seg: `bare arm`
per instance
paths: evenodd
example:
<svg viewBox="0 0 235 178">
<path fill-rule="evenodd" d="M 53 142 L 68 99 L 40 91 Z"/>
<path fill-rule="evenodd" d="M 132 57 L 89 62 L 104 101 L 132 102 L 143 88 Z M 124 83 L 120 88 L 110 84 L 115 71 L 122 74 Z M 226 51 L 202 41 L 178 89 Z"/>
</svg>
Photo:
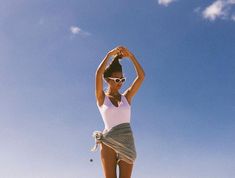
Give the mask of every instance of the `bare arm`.
<svg viewBox="0 0 235 178">
<path fill-rule="evenodd" d="M 119 53 L 119 51 L 118 47 L 108 52 L 98 67 L 96 71 L 96 86 L 95 93 L 97 101 L 99 104 L 100 106 L 103 102 L 104 97 L 103 84 L 103 74 L 105 70 L 107 63 L 110 57 L 118 53 Z"/>
<path fill-rule="evenodd" d="M 109 53 L 108 55 L 107 53 L 106 55 L 98 67 L 96 71 L 96 88 L 95 90 L 96 98 L 100 105 L 100 100 L 101 102 L 104 96 L 103 85 L 103 77 L 102 77 L 106 67 L 108 61 L 110 57 Z"/>
<path fill-rule="evenodd" d="M 135 57 L 134 54 L 133 54 L 125 48 L 124 47 L 124 52 L 123 52 L 126 57 L 130 57 L 129 58 L 132 62 L 134 65 L 137 76 L 131 85 L 124 93 L 124 94 L 129 102 L 130 104 L 132 99 L 132 98 L 136 93 L 140 87 L 145 77 L 145 73 L 143 69 Z"/>
</svg>

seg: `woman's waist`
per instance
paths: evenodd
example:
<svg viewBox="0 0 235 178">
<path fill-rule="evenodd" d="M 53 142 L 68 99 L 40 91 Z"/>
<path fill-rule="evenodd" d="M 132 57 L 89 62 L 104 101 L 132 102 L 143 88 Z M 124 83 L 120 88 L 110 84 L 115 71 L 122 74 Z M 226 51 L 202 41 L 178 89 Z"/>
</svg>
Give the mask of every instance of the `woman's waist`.
<svg viewBox="0 0 235 178">
<path fill-rule="evenodd" d="M 131 132 L 131 127 L 130 122 L 121 122 L 123 123 L 119 123 L 111 126 L 109 125 L 105 125 L 105 127 L 103 131 L 103 133 L 112 132 L 117 132 L 121 133 L 122 131 L 123 135 L 125 133 L 129 133 L 130 130 Z"/>
<path fill-rule="evenodd" d="M 115 127 L 119 126 L 120 128 L 121 124 L 127 123 L 130 123 L 130 119 L 126 119 L 116 120 L 105 120 L 103 119 L 105 127 L 105 129 L 110 130 Z"/>
</svg>

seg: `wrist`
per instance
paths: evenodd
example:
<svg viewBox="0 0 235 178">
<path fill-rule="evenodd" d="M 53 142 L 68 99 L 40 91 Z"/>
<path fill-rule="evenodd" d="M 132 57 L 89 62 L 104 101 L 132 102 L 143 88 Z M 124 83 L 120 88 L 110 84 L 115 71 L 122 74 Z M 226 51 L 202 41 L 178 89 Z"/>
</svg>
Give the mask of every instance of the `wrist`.
<svg viewBox="0 0 235 178">
<path fill-rule="evenodd" d="M 134 56 L 134 54 L 130 53 L 128 56 L 129 58 L 133 58 Z"/>
</svg>

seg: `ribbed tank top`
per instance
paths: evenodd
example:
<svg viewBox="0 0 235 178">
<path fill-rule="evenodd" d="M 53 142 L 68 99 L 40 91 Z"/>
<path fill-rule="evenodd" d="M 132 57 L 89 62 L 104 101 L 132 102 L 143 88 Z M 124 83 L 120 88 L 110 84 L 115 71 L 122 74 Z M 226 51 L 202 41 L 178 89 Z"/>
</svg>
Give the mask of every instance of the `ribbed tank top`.
<svg viewBox="0 0 235 178">
<path fill-rule="evenodd" d="M 114 106 L 111 101 L 105 93 L 104 103 L 100 106 L 99 106 L 97 101 L 97 105 L 99 109 L 101 115 L 105 126 L 105 129 L 109 131 L 111 128 L 122 123 L 130 123 L 131 113 L 131 104 L 130 106 L 125 96 L 121 94 L 121 100 L 119 104 L 118 102 L 118 107 Z"/>
</svg>

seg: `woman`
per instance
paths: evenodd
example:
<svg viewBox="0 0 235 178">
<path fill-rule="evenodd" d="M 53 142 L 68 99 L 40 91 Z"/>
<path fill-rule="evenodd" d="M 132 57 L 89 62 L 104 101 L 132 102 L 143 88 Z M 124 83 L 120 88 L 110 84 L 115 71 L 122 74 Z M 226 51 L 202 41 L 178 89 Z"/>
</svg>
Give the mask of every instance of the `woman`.
<svg viewBox="0 0 235 178">
<path fill-rule="evenodd" d="M 130 178 L 131 176 L 133 165 L 136 158 L 136 153 L 133 134 L 130 126 L 131 106 L 131 102 L 133 97 L 137 91 L 140 87 L 144 79 L 145 75 L 144 71 L 141 66 L 138 62 L 135 57 L 127 48 L 122 46 L 118 46 L 112 50 L 107 53 L 107 54 L 97 69 L 96 74 L 96 93 L 97 105 L 98 107 L 104 122 L 105 128 L 102 132 L 96 130 L 93 134 L 96 140 L 96 144 L 92 151 L 96 150 L 98 144 L 100 144 L 101 158 L 102 165 L 105 178 L 117 178 L 116 170 L 117 164 L 119 167 L 119 178 Z M 122 94 L 119 93 L 119 89 L 121 88 L 122 84 L 126 79 L 122 72 L 122 66 L 118 61 L 126 57 L 128 58 L 133 62 L 135 69 L 137 73 L 137 77 L 129 88 Z M 103 77 L 108 85 L 106 93 L 103 90 Z M 112 62 L 106 69 L 106 65 L 110 57 L 115 56 Z"/>
</svg>

